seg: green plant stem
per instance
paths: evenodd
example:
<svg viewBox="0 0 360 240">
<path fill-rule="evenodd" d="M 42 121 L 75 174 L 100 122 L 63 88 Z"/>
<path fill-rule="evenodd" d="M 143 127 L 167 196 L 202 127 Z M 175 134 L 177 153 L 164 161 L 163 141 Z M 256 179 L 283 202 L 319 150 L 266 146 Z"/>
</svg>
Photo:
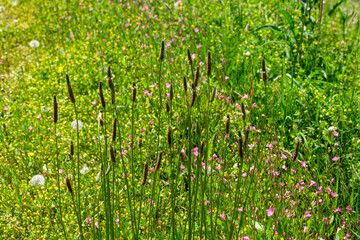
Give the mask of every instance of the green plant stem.
<svg viewBox="0 0 360 240">
<path fill-rule="evenodd" d="M 58 201 L 59 211 L 60 223 L 64 233 L 65 237 L 65 239 L 68 239 L 66 230 L 63 222 L 62 211 L 61 197 L 60 180 L 60 176 L 59 172 L 60 168 L 60 164 L 58 154 L 59 156 L 58 149 L 58 140 L 56 135 L 57 125 L 55 122 L 54 127 L 55 144 L 56 150 L 56 158 L 57 170 L 56 174 L 57 176 L 58 194 Z"/>
<path fill-rule="evenodd" d="M 78 221 L 80 233 L 80 238 L 84 240 L 83 233 L 81 217 L 81 198 L 80 200 L 81 195 L 80 190 L 81 192 L 80 185 L 80 154 L 79 147 L 80 149 L 79 138 L 80 140 L 79 133 L 79 123 L 78 114 L 76 106 L 75 102 L 74 105 L 73 103 L 76 118 L 77 140 L 77 187 L 78 213 Z"/>
</svg>

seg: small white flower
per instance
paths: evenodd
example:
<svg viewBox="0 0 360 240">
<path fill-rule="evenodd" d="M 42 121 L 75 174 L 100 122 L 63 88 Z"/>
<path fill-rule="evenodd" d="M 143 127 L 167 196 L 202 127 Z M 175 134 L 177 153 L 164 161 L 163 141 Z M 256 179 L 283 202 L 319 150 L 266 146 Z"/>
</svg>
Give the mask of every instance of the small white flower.
<svg viewBox="0 0 360 240">
<path fill-rule="evenodd" d="M 250 56 L 250 53 L 251 52 L 247 51 L 244 53 L 246 56 Z"/>
<path fill-rule="evenodd" d="M 328 128 L 328 131 L 335 131 L 336 129 L 336 127 L 334 126 L 332 126 Z"/>
<path fill-rule="evenodd" d="M 90 171 L 90 169 L 87 165 L 83 165 L 82 170 L 81 168 L 80 173 L 84 175 Z"/>
<path fill-rule="evenodd" d="M 45 184 L 45 179 L 43 175 L 36 175 L 32 177 L 31 180 L 31 185 L 34 186 L 39 187 Z"/>
<path fill-rule="evenodd" d="M 32 40 L 32 42 L 31 40 L 29 44 L 31 48 L 36 48 L 40 46 L 40 45 L 39 41 L 35 40 Z"/>
<path fill-rule="evenodd" d="M 43 170 L 46 171 L 50 170 L 47 165 L 46 163 L 44 166 L 43 164 Z"/>
<path fill-rule="evenodd" d="M 49 112 L 51 108 L 46 106 L 42 106 L 42 111 L 45 112 Z"/>
<path fill-rule="evenodd" d="M 178 10 L 179 6 L 179 2 L 177 1 L 178 2 L 174 3 L 174 6 L 175 10 Z"/>
<path fill-rule="evenodd" d="M 15 6 L 19 3 L 15 0 L 12 2 L 12 6 Z"/>
<path fill-rule="evenodd" d="M 84 126 L 82 121 L 80 120 L 75 120 L 71 122 L 71 127 L 73 130 L 77 130 L 78 127 L 78 130 L 81 130 Z"/>
</svg>

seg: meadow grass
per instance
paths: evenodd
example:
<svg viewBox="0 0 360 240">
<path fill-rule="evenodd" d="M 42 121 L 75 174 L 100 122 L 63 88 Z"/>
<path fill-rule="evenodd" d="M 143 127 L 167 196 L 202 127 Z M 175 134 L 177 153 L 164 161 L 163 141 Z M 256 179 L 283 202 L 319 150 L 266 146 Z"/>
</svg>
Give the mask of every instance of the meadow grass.
<svg viewBox="0 0 360 240">
<path fill-rule="evenodd" d="M 6 1 L 0 5 L 0 108 L 0 237 L 4 239 L 360 239 L 360 142 L 359 138 L 360 118 L 359 43 L 360 21 L 356 1 L 233 1 L 117 1 Z"/>
</svg>

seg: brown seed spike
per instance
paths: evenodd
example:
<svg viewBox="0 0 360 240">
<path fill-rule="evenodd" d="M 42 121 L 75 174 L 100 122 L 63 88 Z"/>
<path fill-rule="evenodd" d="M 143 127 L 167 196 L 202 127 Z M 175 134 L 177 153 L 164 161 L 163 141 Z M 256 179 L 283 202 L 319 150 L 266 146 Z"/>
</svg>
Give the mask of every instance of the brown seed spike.
<svg viewBox="0 0 360 240">
<path fill-rule="evenodd" d="M 164 60 L 165 48 L 165 46 L 164 41 L 162 41 L 161 45 L 160 58 L 159 56 L 160 61 Z"/>
<path fill-rule="evenodd" d="M 74 146 L 72 141 L 71 140 L 70 147 L 70 155 L 73 156 L 74 154 Z"/>
<path fill-rule="evenodd" d="M 217 142 L 217 136 L 216 132 L 213 136 L 212 143 L 212 144 L 214 148 Z"/>
<path fill-rule="evenodd" d="M 168 126 L 167 133 L 167 140 L 170 147 L 172 144 L 172 130 L 171 126 Z"/>
<path fill-rule="evenodd" d="M 210 102 L 213 102 L 215 98 L 216 94 L 216 88 L 214 88 L 211 95 Z"/>
<path fill-rule="evenodd" d="M 143 171 L 143 175 L 141 184 L 143 187 L 146 183 L 147 178 L 148 174 L 148 161 L 146 161 L 144 165 Z"/>
<path fill-rule="evenodd" d="M 65 180 L 65 184 L 68 189 L 68 190 L 72 195 L 73 193 L 73 191 L 70 180 L 66 175 Z"/>
<path fill-rule="evenodd" d="M 168 100 L 165 100 L 166 112 L 169 112 L 170 110 L 170 106 Z"/>
<path fill-rule="evenodd" d="M 163 152 L 161 151 L 159 151 L 158 156 L 157 163 L 156 161 L 155 171 L 159 170 L 161 164 L 162 156 Z"/>
<path fill-rule="evenodd" d="M 187 93 L 187 81 L 185 75 L 183 78 L 183 85 L 185 93 Z"/>
<path fill-rule="evenodd" d="M 174 95 L 173 90 L 172 83 L 170 86 L 169 92 L 169 96 L 170 100 L 173 100 Z"/>
<path fill-rule="evenodd" d="M 187 50 L 188 62 L 191 67 L 193 66 L 193 62 L 192 57 L 190 51 L 190 49 Z"/>
<path fill-rule="evenodd" d="M 112 79 L 111 68 L 112 67 L 108 66 L 107 77 L 108 77 L 108 81 L 111 81 Z M 111 89 L 110 83 L 109 85 L 110 89 Z"/>
<path fill-rule="evenodd" d="M 67 87 L 68 93 L 70 100 L 74 105 L 75 103 L 75 99 L 74 95 L 70 82 L 68 73 L 66 73 L 66 77 Z"/>
<path fill-rule="evenodd" d="M 114 148 L 113 147 L 111 143 L 109 146 L 109 150 L 111 161 L 115 163 L 116 161 L 116 157 Z"/>
<path fill-rule="evenodd" d="M 132 100 L 134 103 L 136 99 L 136 84 L 134 81 L 133 85 L 133 89 Z"/>
<path fill-rule="evenodd" d="M 242 160 L 244 158 L 243 147 L 243 139 L 241 131 L 238 132 L 239 138 L 238 142 L 239 148 L 239 155 Z"/>
<path fill-rule="evenodd" d="M 198 66 L 195 74 L 195 78 L 194 80 L 193 89 L 195 89 L 197 87 L 200 74 L 200 72 L 199 67 Z"/>
<path fill-rule="evenodd" d="M 143 144 L 142 137 L 141 133 L 139 136 L 138 143 L 138 147 L 141 148 Z"/>
<path fill-rule="evenodd" d="M 203 153 L 205 144 L 205 143 L 204 139 L 201 143 L 200 148 L 200 152 Z"/>
<path fill-rule="evenodd" d="M 114 106 L 115 102 L 115 89 L 114 84 L 112 80 L 112 78 L 111 69 L 109 65 L 107 74 L 108 80 L 108 84 L 111 91 L 111 102 Z"/>
<path fill-rule="evenodd" d="M 192 93 L 194 94 L 192 94 L 191 103 L 191 108 L 194 104 L 196 99 L 196 92 L 194 89 Z"/>
<path fill-rule="evenodd" d="M 117 120 L 115 117 L 113 121 L 112 137 L 112 141 L 115 142 L 116 141 L 116 137 L 117 125 Z"/>
<path fill-rule="evenodd" d="M 245 134 L 244 146 L 247 146 L 247 142 L 249 137 L 250 130 L 250 126 L 248 125 L 247 127 L 246 125 Z"/>
<path fill-rule="evenodd" d="M 295 141 L 296 147 L 295 145 L 295 150 L 293 155 L 293 159 L 291 160 L 295 161 L 297 158 L 299 152 L 300 146 L 301 141 L 300 138 L 296 138 Z"/>
<path fill-rule="evenodd" d="M 53 122 L 56 123 L 57 123 L 58 119 L 58 107 L 56 95 L 54 93 L 53 100 Z"/>
<path fill-rule="evenodd" d="M 229 134 L 230 126 L 230 118 L 229 114 L 227 114 L 226 127 L 225 125 L 226 134 Z"/>
<path fill-rule="evenodd" d="M 263 58 L 262 63 L 262 78 L 265 83 L 267 80 L 267 75 L 266 70 L 265 61 Z"/>
<path fill-rule="evenodd" d="M 200 126 L 197 120 L 196 122 L 196 133 L 199 137 L 201 135 L 201 131 Z"/>
<path fill-rule="evenodd" d="M 211 73 L 212 64 L 211 61 L 211 53 L 212 52 L 208 51 L 208 57 L 207 62 L 208 60 L 207 69 L 207 76 L 210 77 Z"/>
<path fill-rule="evenodd" d="M 241 105 L 242 113 L 242 117 L 245 122 L 246 116 L 246 112 L 244 103 L 242 101 Z"/>
<path fill-rule="evenodd" d="M 106 108 L 106 105 L 104 97 L 103 92 L 102 82 L 100 80 L 99 85 L 99 93 L 101 104 L 103 108 Z"/>
</svg>

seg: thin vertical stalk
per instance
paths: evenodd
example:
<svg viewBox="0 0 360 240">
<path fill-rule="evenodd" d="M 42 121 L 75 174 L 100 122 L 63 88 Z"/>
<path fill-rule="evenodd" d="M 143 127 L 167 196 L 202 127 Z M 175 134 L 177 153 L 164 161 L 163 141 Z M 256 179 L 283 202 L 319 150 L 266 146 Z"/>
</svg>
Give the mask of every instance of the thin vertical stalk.
<svg viewBox="0 0 360 240">
<path fill-rule="evenodd" d="M 122 165 L 124 173 L 125 184 L 128 202 L 129 206 L 131 221 L 131 226 L 132 224 L 131 230 L 133 235 L 135 239 L 138 239 L 137 234 L 135 230 L 136 227 L 135 218 L 133 215 L 132 201 L 131 200 L 130 191 L 131 187 L 129 185 L 128 176 L 127 178 L 128 172 L 126 168 L 124 158 L 122 153 L 120 153 Z M 119 135 L 120 149 L 123 149 L 121 148 L 122 142 L 122 136 L 119 123 L 119 115 L 118 111 L 116 111 L 118 124 L 118 131 Z"/>
<path fill-rule="evenodd" d="M 78 114 L 76 106 L 76 103 L 73 103 L 74 111 L 75 111 L 77 135 L 77 190 L 78 210 L 78 221 L 80 233 L 80 238 L 84 240 L 83 233 L 81 218 L 81 201 L 80 196 L 81 198 L 80 189 L 80 157 L 79 146 L 80 148 L 79 139 L 80 139 L 79 134 L 79 123 Z"/>
<path fill-rule="evenodd" d="M 58 150 L 58 140 L 56 134 L 57 130 L 56 126 L 58 125 L 55 123 L 54 124 L 54 130 L 55 140 L 56 154 L 56 158 L 57 170 L 56 174 L 57 176 L 58 194 L 58 201 L 59 211 L 60 223 L 64 233 L 65 237 L 65 239 L 68 239 L 67 234 L 63 221 L 62 212 L 61 197 L 60 180 L 60 176 L 59 172 L 60 168 L 60 164 L 58 156 L 59 155 Z"/>
</svg>

